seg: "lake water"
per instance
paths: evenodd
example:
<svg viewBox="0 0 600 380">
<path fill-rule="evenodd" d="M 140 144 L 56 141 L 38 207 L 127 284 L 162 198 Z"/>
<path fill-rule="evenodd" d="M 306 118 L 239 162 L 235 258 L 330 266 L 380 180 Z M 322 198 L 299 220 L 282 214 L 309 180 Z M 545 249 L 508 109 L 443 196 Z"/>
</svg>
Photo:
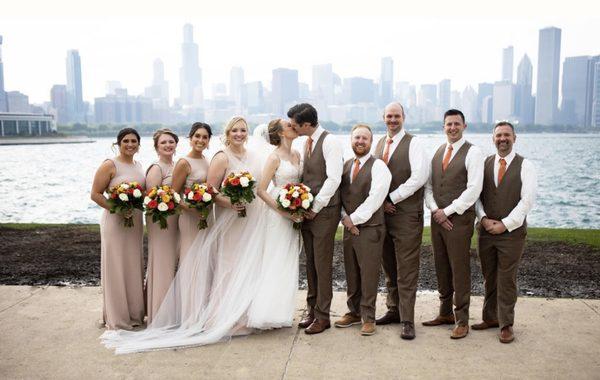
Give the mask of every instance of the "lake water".
<svg viewBox="0 0 600 380">
<path fill-rule="evenodd" d="M 90 144 L 34 145 L 22 146 L 0 146 L 0 192 L 2 199 L 0 210 L 0 223 L 14 222 L 61 223 L 98 223 L 101 211 L 88 197 L 95 170 L 104 158 L 113 156 L 111 145 L 112 139 L 100 138 Z M 559 227 L 600 228 L 600 135 L 532 134 L 518 135 L 515 150 L 534 162 L 538 175 L 538 195 L 536 205 L 528 218 L 529 225 L 540 227 Z M 150 137 L 142 137 L 141 151 L 136 157 L 145 167 L 157 158 Z M 467 134 L 466 139 L 479 146 L 487 155 L 495 152 L 490 135 L 478 134 Z M 431 155 L 437 147 L 446 140 L 443 134 L 424 134 L 419 136 Z M 349 135 L 336 136 L 344 145 L 345 157 L 352 156 Z M 219 139 L 214 136 L 207 156 L 212 156 L 220 147 Z M 178 147 L 179 155 L 185 155 L 188 150 L 187 138 L 182 138 Z M 300 148 L 304 140 L 300 137 L 295 143 Z"/>
</svg>

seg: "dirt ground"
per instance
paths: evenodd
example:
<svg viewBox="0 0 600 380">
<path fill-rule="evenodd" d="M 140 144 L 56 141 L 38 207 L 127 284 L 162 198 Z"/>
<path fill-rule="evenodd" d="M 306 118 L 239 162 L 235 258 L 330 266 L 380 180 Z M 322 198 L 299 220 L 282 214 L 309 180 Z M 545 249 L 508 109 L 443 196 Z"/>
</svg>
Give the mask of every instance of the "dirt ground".
<svg viewBox="0 0 600 380">
<path fill-rule="evenodd" d="M 31 230 L 19 230 L 0 226 L 0 233 L 2 244 L 0 248 L 0 284 L 9 285 L 98 285 L 100 281 L 100 234 L 82 226 L 58 227 L 43 227 Z M 521 295 L 526 296 L 600 299 L 600 250 L 587 245 L 576 245 L 559 242 L 528 242 L 519 270 L 519 290 Z M 419 290 L 435 290 L 437 285 L 431 246 L 424 246 L 422 250 L 419 283 Z M 336 242 L 334 257 L 334 290 L 345 290 L 345 277 L 341 242 Z M 483 290 L 483 281 L 479 262 L 475 250 L 471 250 L 472 282 L 473 294 L 481 295 Z M 303 253 L 300 258 L 300 288 L 306 288 L 305 259 Z M 379 289 L 384 290 L 383 274 Z"/>
</svg>

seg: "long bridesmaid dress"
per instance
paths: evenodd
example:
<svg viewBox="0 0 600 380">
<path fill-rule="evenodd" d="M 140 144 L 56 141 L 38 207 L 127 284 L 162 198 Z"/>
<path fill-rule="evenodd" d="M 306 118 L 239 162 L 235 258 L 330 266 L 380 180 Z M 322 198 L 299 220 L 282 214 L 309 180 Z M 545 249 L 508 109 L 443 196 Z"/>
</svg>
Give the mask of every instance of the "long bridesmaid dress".
<svg viewBox="0 0 600 380">
<path fill-rule="evenodd" d="M 180 254 L 179 261 L 182 262 L 191 245 L 199 233 L 203 234 L 207 230 L 199 230 L 197 226 L 200 220 L 199 216 L 192 211 L 184 210 L 183 211 L 179 218 L 180 244 Z M 186 177 L 185 187 L 189 187 L 194 183 L 206 183 L 209 164 L 207 160 L 203 158 L 197 158 L 183 157 L 182 160 L 186 160 L 190 166 L 191 170 L 187 178 Z M 209 225 L 210 223 L 210 215 L 209 217 Z"/>
<path fill-rule="evenodd" d="M 129 228 L 123 226 L 123 219 L 121 215 L 104 210 L 101 219 L 100 227 L 101 241 L 101 283 L 103 290 L 103 316 L 105 324 L 108 329 L 129 329 L 142 324 L 145 314 L 143 287 L 143 218 L 141 210 L 134 210 L 133 217 L 134 226 Z M 115 186 L 123 182 L 137 182 L 144 186 L 145 178 L 141 164 L 137 161 L 132 164 L 121 163 L 117 158 L 109 159 L 114 163 L 116 170 L 115 176 L 110 180 L 109 187 Z"/>
<path fill-rule="evenodd" d="M 147 302 L 148 316 L 147 323 L 150 324 L 154 315 L 156 314 L 169 287 L 175 275 L 178 258 L 179 242 L 178 215 L 172 215 L 167 218 L 168 229 L 161 229 L 159 223 L 153 223 L 150 216 L 146 216 L 146 223 L 148 234 L 148 256 L 147 279 L 146 287 L 147 293 Z M 150 166 L 148 170 L 154 165 L 159 165 L 162 177 L 161 185 L 166 185 L 171 186 L 172 180 L 172 173 L 174 166 L 165 164 L 159 161 Z"/>
</svg>

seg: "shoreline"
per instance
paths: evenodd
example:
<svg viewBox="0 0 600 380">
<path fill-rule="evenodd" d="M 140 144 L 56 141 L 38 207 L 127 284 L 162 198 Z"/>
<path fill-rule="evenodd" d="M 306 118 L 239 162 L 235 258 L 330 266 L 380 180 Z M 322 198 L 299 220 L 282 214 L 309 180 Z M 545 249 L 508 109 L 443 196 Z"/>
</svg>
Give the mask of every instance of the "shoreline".
<svg viewBox="0 0 600 380">
<path fill-rule="evenodd" d="M 24 137 L 22 136 L 8 137 L 0 137 L 0 146 L 34 145 L 66 144 L 72 144 L 93 143 L 96 141 L 86 136 L 38 136 Z"/>
</svg>

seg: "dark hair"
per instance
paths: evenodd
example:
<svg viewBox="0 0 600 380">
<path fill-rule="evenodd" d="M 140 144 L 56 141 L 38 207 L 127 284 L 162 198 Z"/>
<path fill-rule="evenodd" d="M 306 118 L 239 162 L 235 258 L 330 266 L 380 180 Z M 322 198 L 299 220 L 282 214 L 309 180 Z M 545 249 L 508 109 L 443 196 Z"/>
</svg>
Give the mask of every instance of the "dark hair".
<svg viewBox="0 0 600 380">
<path fill-rule="evenodd" d="M 461 117 L 463 123 L 466 123 L 464 115 L 460 110 L 454 109 L 448 109 L 444 114 L 444 119 L 443 117 L 444 123 L 447 116 L 453 116 L 457 115 Z"/>
<path fill-rule="evenodd" d="M 153 135 L 154 148 L 156 149 L 158 145 L 158 141 L 161 135 L 165 134 L 169 135 L 174 138 L 177 144 L 179 140 L 179 139 L 177 135 L 174 132 L 167 128 L 161 128 L 163 129 L 158 129 Z"/>
<path fill-rule="evenodd" d="M 281 142 L 281 137 L 279 134 L 283 129 L 283 127 L 281 123 L 282 119 L 275 119 L 271 121 L 270 121 L 268 125 L 268 129 L 269 143 L 272 145 L 279 146 Z"/>
<path fill-rule="evenodd" d="M 124 137 L 129 134 L 134 134 L 137 138 L 140 144 L 141 140 L 139 133 L 133 128 L 124 128 L 119 131 L 117 135 L 117 141 L 115 145 L 120 146 L 121 143 Z"/>
<path fill-rule="evenodd" d="M 494 132 L 497 127 L 504 126 L 509 126 L 514 134 L 515 134 L 515 130 L 513 125 L 510 122 L 506 121 L 500 121 L 494 126 L 493 131 Z"/>
<path fill-rule="evenodd" d="M 310 104 L 306 103 L 302 103 L 294 106 L 289 109 L 287 113 L 288 117 L 293 119 L 297 124 L 301 125 L 307 122 L 312 126 L 315 127 L 318 125 L 318 119 L 317 110 Z"/>
<path fill-rule="evenodd" d="M 192 138 L 197 130 L 200 129 L 205 129 L 207 132 L 210 139 L 212 136 L 212 131 L 210 125 L 206 123 L 200 122 L 196 122 L 192 124 L 190 131 L 188 135 L 188 138 Z"/>
</svg>

